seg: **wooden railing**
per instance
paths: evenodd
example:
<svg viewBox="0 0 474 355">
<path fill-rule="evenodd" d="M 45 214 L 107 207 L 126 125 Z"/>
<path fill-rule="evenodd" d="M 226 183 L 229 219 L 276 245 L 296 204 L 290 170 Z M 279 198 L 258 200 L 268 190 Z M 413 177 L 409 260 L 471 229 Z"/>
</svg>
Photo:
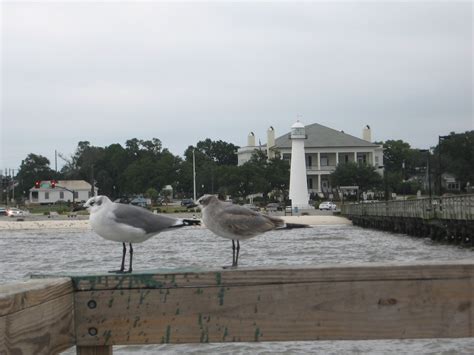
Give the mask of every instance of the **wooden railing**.
<svg viewBox="0 0 474 355">
<path fill-rule="evenodd" d="M 459 195 L 453 196 L 429 199 L 429 198 L 410 200 L 387 201 L 371 203 L 346 204 L 341 207 L 341 214 L 349 216 L 367 216 L 390 217 L 403 217 L 410 218 L 433 219 L 466 220 L 474 221 L 474 195 Z"/>
<path fill-rule="evenodd" d="M 28 282 L 0 286 L 0 354 L 46 354 L 55 353 L 76 345 L 78 354 L 111 354 L 113 345 L 139 344 L 280 341 L 362 339 L 453 338 L 473 336 L 474 276 L 474 261 L 440 263 L 329 265 L 302 267 L 220 270 L 171 270 L 121 275 L 101 274 L 52 279 L 35 279 Z"/>
</svg>

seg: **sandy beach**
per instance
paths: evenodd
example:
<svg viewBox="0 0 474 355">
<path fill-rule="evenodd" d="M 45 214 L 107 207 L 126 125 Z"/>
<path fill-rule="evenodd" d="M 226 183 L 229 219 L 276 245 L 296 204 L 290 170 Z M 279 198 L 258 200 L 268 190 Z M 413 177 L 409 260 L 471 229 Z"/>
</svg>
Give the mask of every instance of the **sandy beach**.
<svg viewBox="0 0 474 355">
<path fill-rule="evenodd" d="M 52 229 L 90 229 L 90 227 L 88 219 L 80 219 L 76 220 L 72 219 L 59 219 L 55 220 L 47 219 L 30 220 L 26 217 L 24 221 L 19 221 L 15 218 L 2 218 L 0 221 L 0 231 L 11 230 Z M 299 223 L 313 225 L 336 225 L 351 224 L 351 221 L 343 217 L 328 215 L 316 215 L 312 216 L 279 216 L 289 223 Z"/>
</svg>

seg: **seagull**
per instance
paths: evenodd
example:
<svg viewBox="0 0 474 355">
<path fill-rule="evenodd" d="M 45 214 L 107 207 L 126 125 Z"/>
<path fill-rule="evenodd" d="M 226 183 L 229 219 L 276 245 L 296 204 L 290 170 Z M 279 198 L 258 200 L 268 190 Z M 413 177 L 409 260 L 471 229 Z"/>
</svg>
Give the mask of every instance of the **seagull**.
<svg viewBox="0 0 474 355">
<path fill-rule="evenodd" d="M 245 207 L 227 202 L 221 201 L 214 195 L 204 195 L 198 200 L 202 213 L 202 221 L 207 228 L 217 235 L 224 238 L 232 240 L 233 260 L 230 268 L 236 268 L 238 265 L 238 260 L 240 249 L 240 240 L 245 240 L 256 236 L 265 232 L 277 229 L 283 229 L 304 228 L 309 226 L 305 224 L 293 224 L 285 223 L 282 219 L 266 215 L 249 209 Z"/>
<path fill-rule="evenodd" d="M 155 214 L 141 207 L 116 203 L 112 202 L 108 197 L 101 195 L 90 198 L 83 206 L 83 209 L 87 209 L 90 213 L 89 221 L 92 228 L 98 235 L 105 239 L 123 243 L 123 252 L 121 266 L 119 270 L 109 271 L 119 273 L 132 273 L 132 264 L 133 252 L 132 243 L 140 243 L 145 241 L 158 233 L 174 228 L 200 224 L 200 220 L 181 219 Z M 130 262 L 128 271 L 124 271 L 125 269 L 126 243 L 129 243 Z"/>
</svg>

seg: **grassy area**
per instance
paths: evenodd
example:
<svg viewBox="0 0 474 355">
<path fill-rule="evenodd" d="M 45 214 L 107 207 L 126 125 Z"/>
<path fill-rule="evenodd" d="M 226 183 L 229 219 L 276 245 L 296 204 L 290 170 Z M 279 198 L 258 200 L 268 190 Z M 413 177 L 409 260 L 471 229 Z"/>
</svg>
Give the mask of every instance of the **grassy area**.
<svg viewBox="0 0 474 355">
<path fill-rule="evenodd" d="M 71 212 L 72 207 L 68 207 L 67 205 L 31 205 L 26 208 L 30 213 L 35 214 L 47 214 L 50 212 L 56 212 L 59 214 L 66 214 L 70 212 Z M 76 213 L 85 215 L 89 212 L 85 211 L 79 211 Z"/>
<path fill-rule="evenodd" d="M 151 207 L 150 210 L 157 210 L 158 213 L 190 213 L 194 212 L 195 208 L 187 209 L 186 207 L 178 206 L 169 206 L 161 205 L 163 206 L 159 206 Z M 198 212 L 201 210 L 198 208 L 196 208 L 196 212 Z"/>
<path fill-rule="evenodd" d="M 35 214 L 47 214 L 50 212 L 56 212 L 59 214 L 66 214 L 71 212 L 72 206 L 62 205 L 32 205 L 26 208 L 30 213 Z M 160 206 L 155 206 L 147 208 L 152 211 L 157 210 L 158 213 L 190 213 L 194 212 L 194 209 L 188 209 L 181 206 L 171 205 L 167 206 L 164 205 Z M 86 211 L 79 211 L 76 213 L 86 215 L 89 213 Z M 200 211 L 197 207 L 196 212 Z"/>
</svg>

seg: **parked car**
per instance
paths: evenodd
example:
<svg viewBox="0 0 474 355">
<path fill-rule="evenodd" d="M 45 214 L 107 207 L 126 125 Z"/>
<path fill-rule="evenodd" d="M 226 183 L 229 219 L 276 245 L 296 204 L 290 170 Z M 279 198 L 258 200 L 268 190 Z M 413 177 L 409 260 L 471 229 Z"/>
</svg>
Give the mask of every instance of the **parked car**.
<svg viewBox="0 0 474 355">
<path fill-rule="evenodd" d="M 130 204 L 137 206 L 146 208 L 148 204 L 148 200 L 142 197 L 138 197 L 133 199 L 130 202 Z"/>
<path fill-rule="evenodd" d="M 7 216 L 7 209 L 4 207 L 0 207 L 0 216 Z"/>
<path fill-rule="evenodd" d="M 282 208 L 280 204 L 276 203 L 268 203 L 266 206 L 266 210 L 269 211 L 274 211 L 281 210 Z"/>
<path fill-rule="evenodd" d="M 322 202 L 319 206 L 319 210 L 336 210 L 337 207 L 335 203 L 328 201 L 324 201 L 326 202 Z"/>
<path fill-rule="evenodd" d="M 196 207 L 197 205 L 194 201 L 193 199 L 183 199 L 181 202 L 181 206 L 183 206 L 189 208 Z"/>
<path fill-rule="evenodd" d="M 244 204 L 243 207 L 245 207 L 254 211 L 259 211 L 259 208 L 253 204 Z"/>
<path fill-rule="evenodd" d="M 118 203 L 127 204 L 129 204 L 131 200 L 127 197 L 120 197 L 116 199 L 112 202 Z"/>
<path fill-rule="evenodd" d="M 7 215 L 10 217 L 14 217 L 23 216 L 27 213 L 26 212 L 17 208 L 12 208 L 14 207 L 7 209 Z"/>
</svg>

